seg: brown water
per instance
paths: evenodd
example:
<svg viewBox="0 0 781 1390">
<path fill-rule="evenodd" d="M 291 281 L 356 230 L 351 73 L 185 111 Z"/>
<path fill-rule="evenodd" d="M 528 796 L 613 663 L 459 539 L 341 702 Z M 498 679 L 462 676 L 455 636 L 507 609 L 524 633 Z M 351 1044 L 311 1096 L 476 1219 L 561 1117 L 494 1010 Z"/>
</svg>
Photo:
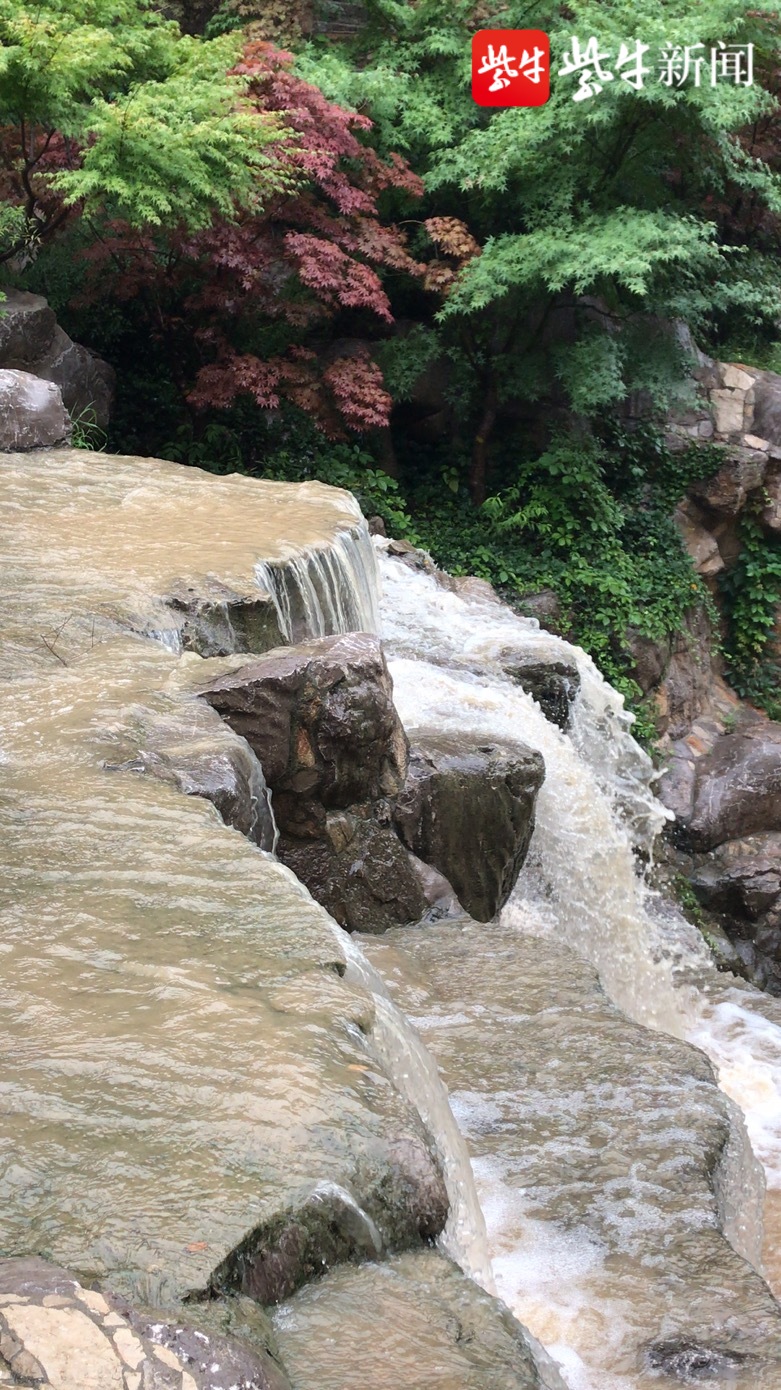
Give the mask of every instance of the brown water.
<svg viewBox="0 0 781 1390">
<path fill-rule="evenodd" d="M 274 578 L 289 567 L 302 584 L 312 577 L 312 557 L 320 555 L 325 570 L 316 583 L 325 604 L 332 589 L 359 590 L 352 617 L 360 617 L 360 603 L 372 604 L 367 592 L 374 563 L 365 526 L 352 495 L 317 483 L 280 484 L 238 476 L 219 477 L 165 461 L 60 450 L 3 456 L 0 492 L 5 536 L 3 584 L 3 677 L 37 670 L 45 674 L 86 654 L 100 641 L 130 627 L 178 646 L 181 618 L 165 600 L 193 585 L 201 598 L 224 604 L 227 596 L 256 602 L 264 598 L 275 611 L 281 599 Z M 316 602 L 308 591 L 299 597 L 299 607 Z M 373 621 L 370 610 L 357 626 Z"/>
<path fill-rule="evenodd" d="M 327 918 L 288 871 L 223 824 L 212 806 L 138 770 L 164 749 L 237 758 L 236 739 L 191 694 L 204 667 L 185 626 L 194 610 L 226 619 L 208 649 L 229 649 L 236 606 L 262 607 L 252 640 L 373 625 L 372 557 L 353 498 L 311 483 L 297 488 L 201 474 L 168 464 L 62 451 L 2 458 L 0 489 L 10 540 L 3 560 L 0 841 L 4 864 L 0 944 L 6 962 L 0 1070 L 0 1245 L 7 1253 L 33 1249 L 158 1302 L 200 1289 L 240 1237 L 330 1182 L 361 1200 L 398 1137 L 421 1139 L 420 1111 L 439 1142 L 454 1204 L 449 1248 L 473 1269 L 485 1265 L 474 1192 L 430 1067 Z M 781 1314 L 763 1284 L 721 1235 L 725 1223 L 758 1263 L 755 1170 L 743 1159 L 729 1175 L 729 1114 L 699 1053 L 627 1020 L 597 987 L 595 969 L 614 999 L 646 1024 L 703 1038 L 739 1101 L 747 1097 L 742 1074 L 776 1092 L 776 1024 L 748 993 L 699 997 L 700 976 L 646 913 L 634 876 L 628 833 L 647 843 L 660 818 L 613 692 L 590 676 L 592 702 L 572 741 L 551 728 L 523 692 L 476 672 L 500 641 L 522 639 L 492 612 L 419 591 L 419 578 L 399 569 L 385 606 L 400 707 L 407 723 L 531 741 L 544 751 L 547 769 L 534 848 L 517 900 L 498 927 L 449 922 L 368 943 L 440 1059 L 476 1163 L 499 1290 L 559 1359 L 571 1390 L 649 1390 L 672 1376 L 653 1363 L 676 1340 L 687 1337 L 711 1356 L 711 1383 L 769 1390 L 781 1385 Z M 437 1257 L 337 1273 L 279 1311 L 296 1390 L 358 1390 L 358 1384 L 501 1386 L 506 1359 L 475 1367 L 454 1335 L 447 1275 Z M 765 1171 L 781 1148 L 757 1091 L 746 1117 L 766 1138 Z"/>
<path fill-rule="evenodd" d="M 393 1143 L 423 1133 L 417 1115 L 390 1084 L 370 1040 L 375 1005 L 369 989 L 347 980 L 339 930 L 286 869 L 222 823 L 214 807 L 138 770 L 167 755 L 254 762 L 253 755 L 190 690 L 204 666 L 199 656 L 177 652 L 176 614 L 165 601 L 177 582 L 198 600 L 214 591 L 253 599 L 264 593 L 256 572 L 265 565 L 283 577 L 286 557 L 325 569 L 348 590 L 350 549 L 372 554 L 353 498 L 313 483 L 293 488 L 209 475 L 163 463 L 59 451 L 2 459 L 4 683 L 0 691 L 3 999 L 0 1053 L 0 1246 L 7 1254 L 34 1250 L 159 1302 L 205 1287 L 211 1272 L 246 1233 L 331 1182 L 358 1196 L 371 1189 Z"/>
</svg>

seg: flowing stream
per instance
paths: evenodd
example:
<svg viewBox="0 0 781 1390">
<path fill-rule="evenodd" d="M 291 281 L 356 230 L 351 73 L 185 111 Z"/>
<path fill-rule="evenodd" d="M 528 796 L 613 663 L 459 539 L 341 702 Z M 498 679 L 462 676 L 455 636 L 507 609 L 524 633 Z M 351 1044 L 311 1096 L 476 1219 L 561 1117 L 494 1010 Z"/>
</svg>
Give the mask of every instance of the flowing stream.
<svg viewBox="0 0 781 1390">
<path fill-rule="evenodd" d="M 0 1246 L 5 1253 L 38 1252 L 158 1305 L 204 1289 L 247 1234 L 336 1195 L 373 1246 L 404 1212 L 383 1196 L 399 1145 L 422 1158 L 427 1130 L 439 1149 L 452 1209 L 443 1245 L 488 1290 L 495 1288 L 558 1363 L 569 1390 L 648 1390 L 673 1382 L 771 1390 L 781 1385 L 781 1311 L 760 1276 L 781 1290 L 781 1004 L 716 970 L 697 933 L 642 883 L 633 848 L 649 853 L 666 815 L 652 794 L 652 765 L 634 742 L 620 701 L 586 657 L 480 593 L 457 593 L 383 555 L 380 613 L 374 555 L 354 498 L 332 489 L 213 477 L 168 463 L 60 450 L 4 458 L 0 486 L 15 533 L 4 557 L 1 830 L 5 867 L 0 945 L 6 982 L 0 1062 Z M 386 641 L 398 706 L 411 738 L 430 731 L 541 750 L 547 767 L 530 854 L 512 899 L 496 924 L 433 913 L 419 925 L 360 942 L 346 937 L 266 849 L 274 844 L 261 770 L 246 746 L 195 696 L 209 656 L 234 665 L 284 639 L 379 627 Z M 453 1299 L 474 1288 L 436 1252 L 419 1249 L 369 1265 L 342 1265 L 280 1306 L 280 1339 L 298 1390 L 476 1386 L 451 1335 Z M 563 734 L 505 672 L 506 658 L 517 652 L 577 661 L 582 681 L 571 733 Z M 246 840 L 208 804 L 204 780 L 244 807 Z M 540 1385 L 562 1384 L 540 1352 Z M 490 1342 L 496 1306 L 484 1299 L 481 1315 Z M 450 1091 L 454 1120 L 431 1053 Z M 396 1318 L 386 1344 L 377 1331 Z"/>
<path fill-rule="evenodd" d="M 675 1335 L 707 1348 L 728 1324 L 733 1281 L 742 1282 L 738 1263 L 717 1268 L 712 1258 L 715 1224 L 724 1227 L 733 1246 L 779 1288 L 777 1204 L 781 1178 L 781 1014 L 778 1003 L 716 970 L 698 933 L 643 885 L 632 846 L 648 851 L 667 814 L 652 795 L 652 764 L 633 741 L 621 698 L 605 683 L 587 656 L 482 595 L 463 596 L 442 589 L 433 577 L 384 558 L 382 622 L 398 707 L 411 738 L 437 730 L 481 742 L 528 745 L 542 751 L 547 768 L 530 855 L 512 898 L 495 926 L 447 919 L 361 941 L 438 1059 L 471 1150 L 499 1292 L 559 1361 L 572 1390 L 620 1390 L 655 1384 L 668 1362 L 684 1379 L 686 1348 L 675 1363 Z M 503 671 L 503 661 L 520 651 L 576 660 L 582 680 L 571 735 L 563 734 Z M 762 1315 L 743 1328 L 746 1365 L 711 1358 L 713 1383 L 778 1386 L 779 1370 L 750 1365 L 750 1352 L 762 1336 Z M 707 1053 L 733 1106 L 717 1105 L 697 1054 L 671 1040 L 686 1039 Z M 711 1153 L 717 1212 L 709 1206 L 697 1145 Z M 638 1375 L 638 1346 L 647 1348 L 648 1376 Z"/>
</svg>

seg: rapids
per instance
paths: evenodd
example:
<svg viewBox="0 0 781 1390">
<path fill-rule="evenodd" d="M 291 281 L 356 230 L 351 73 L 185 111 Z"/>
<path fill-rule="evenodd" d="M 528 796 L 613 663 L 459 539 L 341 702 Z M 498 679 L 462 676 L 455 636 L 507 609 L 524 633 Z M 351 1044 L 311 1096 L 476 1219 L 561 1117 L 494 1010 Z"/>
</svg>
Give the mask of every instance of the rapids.
<svg viewBox="0 0 781 1390">
<path fill-rule="evenodd" d="M 207 1291 L 225 1270 L 235 1282 L 270 1232 L 332 1203 L 368 1265 L 341 1265 L 282 1300 L 274 1324 L 296 1390 L 536 1387 L 576 1390 L 643 1390 L 677 1382 L 776 1390 L 781 1382 L 781 1311 L 758 1272 L 781 1288 L 781 1005 L 716 970 L 698 934 L 642 883 L 633 849 L 648 855 L 665 817 L 621 702 L 586 657 L 483 595 L 458 594 L 382 555 L 383 598 L 379 611 L 375 555 L 354 498 L 332 489 L 213 477 L 173 464 L 60 450 L 3 457 L 0 486 L 10 542 L 3 557 L 0 832 L 3 846 L 2 951 L 6 984 L 0 1057 L 0 1244 L 5 1254 L 36 1250 L 156 1305 Z M 539 748 L 547 766 L 530 854 L 512 899 L 496 924 L 438 917 L 362 942 L 347 938 L 268 851 L 275 841 L 261 768 L 250 751 L 195 695 L 208 657 L 230 665 L 288 639 L 379 626 L 387 643 L 398 706 L 411 736 L 429 729 Z M 434 1249 L 395 1253 L 408 1237 L 404 1194 L 388 1188 L 402 1152 L 424 1165 L 438 1149 L 451 1209 L 441 1246 L 489 1291 L 495 1287 L 534 1336 L 529 1340 Z M 571 734 L 562 734 L 503 672 L 504 655 L 518 650 L 577 658 L 582 681 Z M 221 821 L 195 773 L 202 764 L 233 775 L 247 836 Z"/>
<path fill-rule="evenodd" d="M 718 1344 L 719 1328 L 741 1323 L 732 1295 L 740 1284 L 750 1313 L 740 1331 L 747 1354 L 772 1330 L 771 1304 L 725 1249 L 713 1258 L 718 1226 L 762 1274 L 777 1280 L 781 1072 L 781 1009 L 777 1002 L 717 972 L 698 933 L 643 885 L 632 847 L 648 852 L 667 814 L 653 797 L 651 762 L 631 738 L 631 718 L 586 655 L 485 597 L 446 592 L 433 577 L 384 558 L 382 622 L 398 706 L 410 738 L 434 729 L 488 741 L 525 743 L 542 751 L 547 767 L 530 854 L 512 898 L 496 926 L 444 920 L 361 941 L 441 1064 L 457 1117 L 467 1137 L 487 1225 L 498 1291 L 559 1361 L 573 1390 L 622 1390 L 659 1383 L 654 1345 L 685 1335 L 698 1344 Z M 532 699 L 503 673 L 501 661 L 515 650 L 577 659 L 582 684 L 569 737 L 546 720 Z M 713 1369 L 713 1383 L 777 1387 L 779 1370 L 749 1363 Z M 710 1056 L 724 1090 L 740 1107 L 760 1168 L 743 1135 L 741 1113 L 714 1100 L 696 1052 L 674 1047 L 671 1038 L 692 1042 Z"/>
</svg>

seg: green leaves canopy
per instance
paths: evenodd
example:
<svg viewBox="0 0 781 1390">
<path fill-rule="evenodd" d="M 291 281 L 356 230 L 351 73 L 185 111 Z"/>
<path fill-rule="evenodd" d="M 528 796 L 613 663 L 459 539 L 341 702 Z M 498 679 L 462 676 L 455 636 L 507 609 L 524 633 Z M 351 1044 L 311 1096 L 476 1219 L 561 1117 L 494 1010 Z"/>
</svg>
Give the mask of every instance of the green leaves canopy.
<svg viewBox="0 0 781 1390">
<path fill-rule="evenodd" d="M 28 216 L 34 216 L 36 191 L 49 189 L 65 196 L 65 200 L 139 226 L 176 222 L 195 228 L 209 223 L 215 211 L 229 216 L 236 206 L 252 204 L 285 186 L 285 176 L 263 149 L 279 135 L 279 121 L 242 107 L 243 81 L 226 75 L 240 52 L 239 37 L 228 35 L 207 43 L 181 34 L 176 24 L 166 21 L 143 0 L 49 0 L 35 5 L 0 0 L 0 125 L 3 129 L 5 167 L 27 193 Z"/>
</svg>

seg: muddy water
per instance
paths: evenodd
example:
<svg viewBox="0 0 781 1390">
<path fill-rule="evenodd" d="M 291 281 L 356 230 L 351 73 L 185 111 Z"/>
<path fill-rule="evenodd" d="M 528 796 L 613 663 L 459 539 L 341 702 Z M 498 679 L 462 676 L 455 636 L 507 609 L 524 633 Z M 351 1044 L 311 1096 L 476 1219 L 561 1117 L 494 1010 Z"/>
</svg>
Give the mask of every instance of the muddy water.
<svg viewBox="0 0 781 1390">
<path fill-rule="evenodd" d="M 562 735 L 501 671 L 502 656 L 515 650 L 573 651 L 481 598 L 462 599 L 388 561 L 383 563 L 384 615 L 397 703 L 410 736 L 433 729 L 540 748 L 547 770 L 529 862 L 499 928 L 438 926 L 398 933 L 381 941 L 364 943 L 374 962 L 388 973 L 443 1069 L 470 1144 L 500 1293 L 557 1356 L 575 1390 L 658 1384 L 657 1345 L 681 1336 L 737 1356 L 735 1364 L 712 1362 L 712 1380 L 755 1387 L 781 1384 L 778 1310 L 761 1281 L 737 1261 L 718 1228 L 727 1225 L 735 1245 L 761 1266 L 761 1175 L 747 1147 L 733 1137 L 732 1160 L 713 1173 L 729 1130 L 729 1110 L 698 1068 L 697 1055 L 662 1039 L 636 1029 L 603 999 L 600 1012 L 591 996 L 594 966 L 608 994 L 630 1019 L 702 1046 L 741 1107 L 771 1190 L 777 1182 L 780 1033 L 775 1003 L 716 974 L 696 934 L 648 899 L 634 869 L 632 842 L 648 846 L 664 815 L 649 791 L 650 765 L 629 738 L 621 702 L 580 652 L 583 692 L 572 737 Z M 739 1360 L 764 1348 L 772 1363 Z"/>
<path fill-rule="evenodd" d="M 207 800 L 182 795 L 167 774 L 183 758 L 239 771 L 250 824 L 263 790 L 262 772 L 250 751 L 191 693 L 202 658 L 180 650 L 177 610 L 166 602 L 176 584 L 192 603 L 263 599 L 272 609 L 297 592 L 304 613 L 312 582 L 326 627 L 362 611 L 361 585 L 375 564 L 364 525 L 351 496 L 312 484 L 291 488 L 209 476 L 168 464 L 59 451 L 2 458 L 4 684 L 0 690 L 0 840 L 3 862 L 0 941 L 4 967 L 0 1056 L 0 1247 L 7 1254 L 35 1251 L 157 1303 L 205 1288 L 213 1272 L 248 1232 L 336 1187 L 353 1203 L 372 1199 L 377 1226 L 356 1208 L 356 1223 L 385 1239 L 400 1211 L 382 1197 L 393 1146 L 425 1156 L 425 1133 L 415 1111 L 390 1082 L 371 1039 L 375 1000 L 360 980 L 347 978 L 339 930 L 288 871 L 225 824 Z M 445 1103 L 434 1072 L 428 1104 Z M 343 595 L 329 607 L 329 584 Z"/>
<path fill-rule="evenodd" d="M 314 627 L 327 626 L 329 616 L 355 627 L 373 626 L 373 554 L 357 504 L 350 494 L 312 482 L 292 486 L 234 476 L 219 477 L 164 461 L 60 450 L 2 457 L 3 525 L 9 538 L 4 572 L 3 677 L 33 670 L 46 673 L 91 651 L 98 642 L 130 627 L 178 646 L 181 617 L 166 601 L 173 592 L 186 599 L 189 590 L 218 605 L 228 599 L 267 603 L 272 612 L 292 603 L 296 612 L 315 612 Z"/>
</svg>

